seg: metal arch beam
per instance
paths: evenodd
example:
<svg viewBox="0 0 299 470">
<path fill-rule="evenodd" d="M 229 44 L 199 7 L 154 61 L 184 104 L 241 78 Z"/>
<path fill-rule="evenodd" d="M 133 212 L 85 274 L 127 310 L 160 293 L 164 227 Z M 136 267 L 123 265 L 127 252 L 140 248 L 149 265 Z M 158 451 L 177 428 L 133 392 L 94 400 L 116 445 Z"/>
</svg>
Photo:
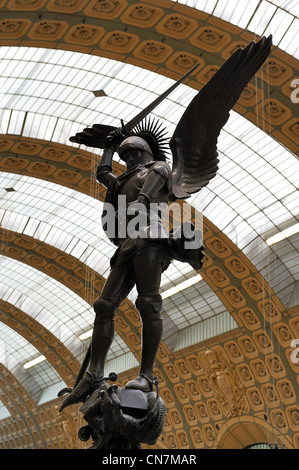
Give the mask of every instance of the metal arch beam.
<svg viewBox="0 0 299 470">
<path fill-rule="evenodd" d="M 206 274 L 207 278 L 213 276 L 214 269 L 222 270 L 225 279 L 219 277 L 219 270 L 213 282 L 232 314 L 242 325 L 240 331 L 235 333 L 236 337 L 231 336 L 225 351 L 229 352 L 229 344 L 234 342 L 236 347 L 245 347 L 245 343 L 255 347 L 255 361 L 267 360 L 267 366 L 270 366 L 269 360 L 274 359 L 279 360 L 276 344 L 273 350 L 270 343 L 269 350 L 265 356 L 261 350 L 261 346 L 258 339 L 259 335 L 265 334 L 265 330 L 258 325 L 259 320 L 261 323 L 263 312 L 259 317 L 255 301 L 252 305 L 248 300 L 245 306 L 243 300 L 249 287 L 243 282 L 241 289 L 242 280 L 254 280 L 247 274 L 250 267 L 242 253 L 233 250 L 233 246 L 210 222 L 203 224 L 206 228 L 204 236 L 209 251 L 207 263 Z M 163 397 L 173 397 L 169 405 L 172 411 L 171 417 L 174 411 L 180 418 L 183 424 L 185 419 L 181 403 L 182 399 L 179 394 L 191 380 L 185 380 L 184 375 L 181 375 L 178 366 L 185 355 L 183 351 L 172 355 L 162 345 L 159 352 L 156 371 L 159 375 Z M 274 310 L 266 310 L 269 328 L 273 327 L 274 334 L 272 341 L 276 340 L 278 330 L 274 327 L 285 326 L 287 321 L 282 320 L 279 310 L 275 310 L 278 304 L 274 304 Z M 296 383 L 296 373 L 287 364 L 287 354 L 285 360 L 282 354 L 281 363 L 285 371 L 283 376 Z M 193 352 L 199 347 L 204 350 L 208 347 L 218 349 L 220 338 L 205 342 L 204 346 L 194 345 Z M 240 284 L 236 286 L 228 285 L 225 275 L 234 270 Z M 172 441 L 175 429 L 169 423 L 165 435 Z M 220 255 L 226 262 L 213 266 L 214 258 L 218 259 Z M 193 428 L 190 435 L 186 434 L 191 444 L 194 437 Z M 216 283 L 225 282 L 225 286 L 221 288 Z M 244 276 L 241 281 L 239 275 Z M 226 266 L 228 271 L 223 272 Z M 257 294 L 255 288 L 253 294 Z M 248 349 L 249 358 L 251 353 Z"/>
<path fill-rule="evenodd" d="M 134 6 L 123 0 L 107 9 L 95 5 L 94 1 L 81 2 L 77 1 L 71 5 L 56 5 L 53 1 L 46 5 L 41 1 L 25 8 L 8 5 L 9 0 L 3 0 L 0 18 L 4 23 L 0 31 L 0 45 L 29 46 L 68 50 L 115 59 L 160 73 L 168 77 L 178 79 L 200 58 L 201 62 L 201 69 L 188 84 L 196 89 L 200 89 L 207 81 L 215 69 L 219 67 L 231 54 L 238 45 L 244 45 L 255 39 L 254 34 L 193 8 L 170 2 L 162 6 L 159 2 L 152 0 L 143 6 L 143 15 L 133 10 Z M 298 155 L 299 151 L 296 121 L 296 105 L 290 98 L 293 90 L 291 84 L 299 63 L 292 57 L 275 47 L 271 56 L 271 67 L 266 67 L 263 74 L 258 74 L 262 84 L 257 93 L 252 84 L 241 97 L 234 110 L 264 130 L 269 131 L 273 137 Z M 264 87 L 271 86 L 271 95 L 264 100 Z M 268 120 L 266 126 L 257 116 L 257 112 Z M 59 20 L 52 20 L 54 13 L 59 14 Z M 171 25 L 173 14 L 176 18 L 175 25 Z M 209 38 L 205 37 L 207 27 L 209 31 Z"/>
<path fill-rule="evenodd" d="M 35 268 L 55 279 L 67 287 L 91 305 L 100 294 L 105 281 L 103 277 L 89 267 L 88 269 L 90 274 L 88 282 L 86 282 L 86 266 L 78 260 L 56 248 L 25 235 L 5 230 L 0 230 L 2 237 L 2 251 L 3 255 L 18 260 Z M 141 350 L 140 341 L 138 338 L 141 323 L 139 315 L 135 307 L 129 299 L 125 299 L 119 307 L 116 314 L 115 325 L 115 329 L 138 359 Z"/>
<path fill-rule="evenodd" d="M 79 362 L 58 338 L 36 320 L 25 312 L 8 302 L 1 300 L 0 303 L 0 320 L 19 334 L 32 344 L 49 362 L 68 386 L 72 386 L 80 367 Z"/>
<path fill-rule="evenodd" d="M 260 316 L 259 324 L 263 325 L 263 313 L 266 308 L 269 312 L 273 309 L 276 313 L 274 317 L 276 322 L 283 318 L 284 308 L 275 294 L 255 268 L 236 246 L 209 221 L 205 218 L 204 223 L 205 230 L 204 237 L 209 262 L 205 262 L 205 267 L 201 272 L 204 278 L 230 312 L 239 325 L 250 330 L 250 325 L 246 324 L 244 313 L 247 307 L 251 306 L 249 310 L 254 313 L 254 317 Z M 3 141 L 7 141 L 9 156 L 4 158 L 0 162 L 0 168 L 5 171 L 13 171 L 37 177 L 69 186 L 90 195 L 92 163 L 90 153 L 82 150 L 76 150 L 76 154 L 80 155 L 81 168 L 79 173 L 70 156 L 69 147 L 62 145 L 22 138 L 20 142 L 31 144 L 26 156 L 26 145 L 18 146 L 18 138 L 13 140 L 11 136 L 3 137 Z M 39 156 L 39 152 L 47 156 L 47 149 L 51 149 L 52 156 L 54 155 L 53 161 L 45 163 Z M 56 170 L 45 176 L 44 166 L 50 163 Z M 94 195 L 100 199 L 104 199 L 105 191 L 97 184 L 96 189 L 101 192 Z M 117 163 L 114 168 L 119 175 L 123 171 L 123 167 Z M 55 162 L 55 150 L 60 156 L 59 166 Z M 16 153 L 22 148 L 22 156 L 16 157 Z M 21 163 L 22 169 L 15 170 L 15 166 Z M 273 318 L 268 315 L 267 321 L 272 324 Z M 261 290 L 267 294 L 262 300 Z M 78 181 L 73 180 L 75 174 Z M 63 172 L 64 179 L 60 176 Z"/>
<path fill-rule="evenodd" d="M 264 323 L 272 330 L 274 324 L 287 325 L 285 309 L 273 291 L 246 257 L 235 246 L 232 242 L 209 221 L 204 219 L 204 242 L 206 247 L 207 259 L 201 273 L 203 277 L 233 316 L 239 326 L 253 338 L 253 343 L 257 349 L 263 352 L 265 348 L 264 343 Z M 3 250 L 4 255 L 18 259 L 29 264 L 34 260 L 35 266 L 48 274 L 48 266 L 40 262 L 50 254 L 50 265 L 53 265 L 53 252 L 67 257 L 64 253 L 35 240 L 39 246 L 45 248 L 43 256 L 34 250 L 30 251 L 28 243 L 32 238 L 9 231 L 5 231 L 6 238 L 9 242 Z M 126 299 L 120 307 L 120 318 L 116 320 L 116 330 L 122 337 L 136 356 L 140 353 L 139 329 L 141 325 L 139 317 L 133 304 Z M 74 259 L 72 267 L 67 276 L 61 275 L 61 271 L 66 272 L 60 265 L 56 265 L 56 279 L 70 287 L 79 295 L 84 298 L 86 291 L 82 281 L 85 274 L 85 269 L 80 268 L 80 263 Z M 272 341 L 268 338 L 272 346 L 272 352 L 292 377 L 293 373 L 289 358 L 280 354 L 280 345 L 274 334 Z M 27 248 L 27 255 L 25 259 L 20 244 L 14 244 L 14 238 L 24 238 Z M 95 294 L 99 294 L 104 281 L 96 272 Z M 161 347 L 170 359 L 171 354 L 162 343 Z M 83 277 L 75 279 L 73 275 L 75 271 Z"/>
</svg>

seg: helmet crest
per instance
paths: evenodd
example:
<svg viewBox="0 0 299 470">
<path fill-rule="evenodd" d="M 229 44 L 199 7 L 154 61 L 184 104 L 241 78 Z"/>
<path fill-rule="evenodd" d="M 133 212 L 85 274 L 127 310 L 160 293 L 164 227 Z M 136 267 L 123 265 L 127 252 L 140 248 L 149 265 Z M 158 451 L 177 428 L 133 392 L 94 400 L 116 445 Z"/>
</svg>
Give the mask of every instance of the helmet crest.
<svg viewBox="0 0 299 470">
<path fill-rule="evenodd" d="M 167 132 L 160 122 L 154 118 L 146 117 L 132 129 L 132 133 L 140 137 L 145 140 L 151 149 L 155 160 L 160 160 L 165 161 L 168 155 L 166 155 L 169 151 L 169 144 L 168 146 L 169 137 L 167 137 Z"/>
<path fill-rule="evenodd" d="M 166 130 L 158 120 L 152 119 L 147 117 L 135 126 L 131 131 L 127 132 L 127 136 L 118 147 L 118 153 L 120 157 L 128 148 L 134 148 L 145 151 L 152 155 L 153 159 L 159 161 L 166 161 L 169 150 L 168 143 L 169 139 L 167 136 Z"/>
</svg>

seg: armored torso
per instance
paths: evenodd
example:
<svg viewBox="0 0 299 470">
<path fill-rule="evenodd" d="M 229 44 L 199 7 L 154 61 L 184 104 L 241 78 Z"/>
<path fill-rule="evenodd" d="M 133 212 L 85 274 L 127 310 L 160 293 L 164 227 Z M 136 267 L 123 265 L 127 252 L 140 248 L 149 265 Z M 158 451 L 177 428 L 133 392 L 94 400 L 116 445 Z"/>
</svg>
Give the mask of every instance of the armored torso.
<svg viewBox="0 0 299 470">
<path fill-rule="evenodd" d="M 149 170 L 148 168 L 143 167 L 136 173 L 126 179 L 122 185 L 119 190 L 118 195 L 125 195 L 127 204 L 136 200 L 137 199 L 142 188 Z"/>
<path fill-rule="evenodd" d="M 127 172 L 122 175 L 123 179 L 128 174 L 119 188 L 117 195 L 125 195 L 127 204 L 136 201 L 143 187 L 149 172 L 152 171 L 153 167 L 158 165 L 163 165 L 167 170 L 168 174 L 168 178 L 166 179 L 164 187 L 160 190 L 158 195 L 150 201 L 155 203 L 164 202 L 168 203 L 171 199 L 171 171 L 168 165 L 164 162 L 152 162 L 145 165 L 136 167 L 137 172 L 134 172 L 134 168 Z"/>
</svg>

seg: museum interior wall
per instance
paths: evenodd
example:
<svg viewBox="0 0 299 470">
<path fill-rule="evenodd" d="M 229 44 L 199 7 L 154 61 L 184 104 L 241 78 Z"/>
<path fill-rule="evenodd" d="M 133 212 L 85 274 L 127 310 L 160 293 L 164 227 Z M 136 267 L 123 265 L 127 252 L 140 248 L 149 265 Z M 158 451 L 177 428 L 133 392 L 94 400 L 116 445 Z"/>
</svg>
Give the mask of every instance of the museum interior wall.
<svg viewBox="0 0 299 470">
<path fill-rule="evenodd" d="M 76 436 L 82 420 L 78 404 L 58 412 L 62 400 L 56 395 L 62 383 L 70 387 L 74 383 L 89 340 L 78 337 L 93 326 L 92 305 L 99 295 L 107 276 L 107 261 L 113 250 L 104 239 L 97 241 L 87 224 L 101 224 L 93 216 L 104 201 L 105 189 L 94 182 L 94 174 L 99 154 L 67 141 L 68 137 L 96 120 L 89 121 L 88 113 L 106 112 L 101 101 L 105 96 L 90 86 L 83 101 L 84 86 L 80 87 L 78 59 L 84 69 L 90 57 L 114 64 L 108 74 L 107 86 L 125 64 L 124 75 L 137 69 L 169 81 L 178 79 L 199 61 L 200 65 L 184 84 L 193 92 L 199 91 L 236 49 L 258 38 L 259 34 L 203 10 L 168 0 L 125 1 L 120 0 L 0 0 L 0 41 L 2 88 L 0 147 L 1 206 L 0 210 L 1 268 L 0 414 L 0 449 L 68 449 L 89 447 Z M 299 449 L 299 412 L 298 403 L 299 361 L 295 351 L 299 344 L 299 293 L 298 232 L 271 246 L 265 242 L 270 236 L 299 222 L 296 192 L 298 186 L 299 124 L 294 82 L 299 76 L 297 55 L 287 52 L 275 42 L 269 59 L 241 95 L 220 146 L 226 166 L 211 188 L 190 201 L 193 215 L 203 212 L 203 237 L 206 255 L 203 267 L 198 273 L 175 266 L 164 279 L 164 291 L 200 273 L 201 281 L 164 299 L 163 310 L 164 334 L 155 365 L 161 395 L 167 408 L 163 432 L 152 449 L 237 449 L 259 444 Z M 118 309 L 115 321 L 116 341 L 106 373 L 116 370 L 121 385 L 136 375 L 141 351 L 140 336 L 141 322 L 132 297 L 128 297 Z M 55 60 L 61 69 L 75 68 L 72 110 L 64 107 L 68 100 L 57 93 L 58 82 L 48 96 L 49 108 L 40 112 L 28 87 L 51 82 L 41 64 L 54 64 L 54 52 L 60 54 Z M 65 212 L 50 209 L 46 205 L 56 197 L 66 198 Z M 77 251 L 62 239 L 72 222 Z M 24 370 L 24 363 L 41 355 L 45 360 L 38 365 Z M 48 117 L 48 126 L 31 132 L 41 115 Z M 56 237 L 41 234 L 47 223 L 58 230 Z M 236 156 L 238 174 L 229 163 L 229 155 Z M 125 169 L 117 160 L 113 168 L 118 175 Z M 249 153 L 243 167 L 240 158 L 244 147 Z M 171 111 L 161 110 L 173 126 Z M 122 117 L 119 109 L 113 109 L 115 119 Z M 6 89 L 4 78 L 14 79 Z M 267 188 L 268 206 L 261 188 Z M 21 103 L 19 96 L 28 96 L 28 102 Z M 240 180 L 243 171 L 248 179 Z M 85 224 L 81 228 L 79 214 Z"/>
</svg>

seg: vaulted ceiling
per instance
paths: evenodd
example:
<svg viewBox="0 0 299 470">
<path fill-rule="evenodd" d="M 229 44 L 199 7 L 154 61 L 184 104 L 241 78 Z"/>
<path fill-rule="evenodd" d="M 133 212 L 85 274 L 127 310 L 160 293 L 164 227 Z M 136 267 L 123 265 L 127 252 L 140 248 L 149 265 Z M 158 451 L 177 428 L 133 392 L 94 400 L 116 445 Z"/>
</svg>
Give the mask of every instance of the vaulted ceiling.
<svg viewBox="0 0 299 470">
<path fill-rule="evenodd" d="M 274 45 L 268 61 L 244 91 L 219 139 L 220 167 L 217 177 L 203 190 L 188 201 L 194 213 L 203 215 L 203 230 L 207 256 L 199 281 L 190 266 L 174 262 L 163 277 L 161 289 L 165 297 L 163 307 L 164 335 L 154 370 L 160 380 L 161 395 L 168 409 L 163 433 L 155 447 L 162 448 L 244 447 L 259 441 L 292 448 L 299 448 L 298 361 L 294 360 L 292 341 L 299 338 L 298 296 L 298 232 L 270 246 L 266 240 L 298 223 L 298 101 L 296 90 L 298 75 L 298 7 L 296 2 L 254 1 L 248 2 L 219 1 L 205 2 L 186 1 L 34 0 L 0 0 L 0 153 L 1 308 L 0 379 L 1 418 L 0 441 L 2 448 L 67 448 L 84 446 L 76 436 L 77 421 L 82 419 L 76 407 L 58 413 L 57 391 L 65 385 L 72 385 L 90 340 L 78 338 L 92 328 L 94 318 L 92 304 L 99 294 L 109 270 L 109 259 L 114 250 L 101 229 L 100 217 L 105 191 L 94 181 L 94 172 L 99 156 L 99 151 L 70 143 L 69 137 L 94 122 L 116 125 L 131 118 L 199 61 L 200 65 L 191 77 L 154 111 L 154 116 L 164 121 L 170 136 L 188 103 L 237 47 L 243 46 L 265 34 L 273 34 Z M 135 375 L 140 357 L 140 320 L 134 304 L 134 290 L 117 311 L 115 340 L 108 358 L 107 372 L 116 371 L 122 384 Z M 212 357 L 216 360 L 218 371 L 226 376 L 236 393 L 237 409 L 214 381 Z M 168 289 L 194 278 L 197 282 L 170 295 Z M 43 361 L 26 370 L 23 364 L 41 356 Z M 125 170 L 117 159 L 113 167 L 118 175 Z"/>
</svg>

